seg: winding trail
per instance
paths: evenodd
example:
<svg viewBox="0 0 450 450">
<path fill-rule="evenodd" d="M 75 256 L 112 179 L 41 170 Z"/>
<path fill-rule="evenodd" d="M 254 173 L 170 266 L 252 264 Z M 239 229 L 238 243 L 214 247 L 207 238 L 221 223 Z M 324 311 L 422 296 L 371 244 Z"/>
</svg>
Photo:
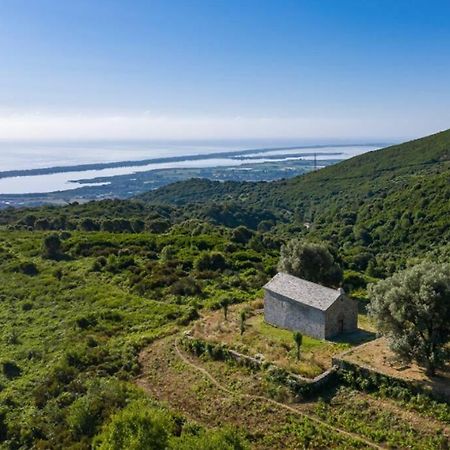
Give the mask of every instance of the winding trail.
<svg viewBox="0 0 450 450">
<path fill-rule="evenodd" d="M 178 347 L 178 339 L 175 339 L 174 344 L 176 353 L 183 363 L 200 372 L 214 384 L 217 388 L 231 396 L 237 396 L 253 400 L 260 400 L 291 412 L 327 428 L 337 433 L 360 442 L 371 448 L 379 450 L 385 450 L 387 447 L 374 443 L 356 434 L 331 425 L 324 421 L 318 418 L 301 411 L 293 407 L 264 396 L 248 394 L 241 394 L 232 391 L 223 385 L 212 376 L 205 368 L 201 367 L 188 359 Z"/>
</svg>

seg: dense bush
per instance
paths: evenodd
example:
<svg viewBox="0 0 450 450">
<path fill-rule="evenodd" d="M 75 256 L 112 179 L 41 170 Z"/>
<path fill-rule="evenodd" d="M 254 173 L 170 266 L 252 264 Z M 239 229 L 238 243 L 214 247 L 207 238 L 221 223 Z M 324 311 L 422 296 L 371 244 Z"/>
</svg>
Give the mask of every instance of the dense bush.
<svg viewBox="0 0 450 450">
<path fill-rule="evenodd" d="M 227 263 L 225 258 L 223 254 L 219 252 L 209 252 L 211 253 L 203 252 L 195 261 L 194 266 L 196 270 L 201 271 L 205 271 L 209 270 L 214 271 L 219 270 L 223 270 L 227 267 Z"/>
<path fill-rule="evenodd" d="M 186 277 L 178 280 L 171 286 L 170 290 L 174 295 L 191 296 L 196 296 L 201 295 L 202 291 L 201 287 L 197 281 L 191 277 Z"/>
<path fill-rule="evenodd" d="M 200 430 L 194 434 L 188 430 L 179 434 L 174 418 L 164 411 L 151 406 L 147 401 L 137 401 L 130 404 L 127 408 L 113 416 L 111 421 L 95 439 L 94 448 L 101 450 L 196 450 L 243 450 L 247 449 L 247 445 L 240 435 L 233 430 L 213 431 Z"/>
<path fill-rule="evenodd" d="M 22 261 L 16 268 L 16 269 L 24 274 L 31 276 L 36 276 L 39 272 L 37 265 L 32 261 Z"/>
<path fill-rule="evenodd" d="M 19 377 L 21 375 L 22 371 L 15 361 L 7 360 L 1 362 L 2 370 L 3 373 L 6 378 L 11 379 Z"/>
<path fill-rule="evenodd" d="M 52 259 L 56 260 L 61 259 L 62 255 L 61 241 L 59 236 L 56 234 L 50 234 L 44 238 L 42 250 L 42 254 L 44 258 Z"/>
</svg>

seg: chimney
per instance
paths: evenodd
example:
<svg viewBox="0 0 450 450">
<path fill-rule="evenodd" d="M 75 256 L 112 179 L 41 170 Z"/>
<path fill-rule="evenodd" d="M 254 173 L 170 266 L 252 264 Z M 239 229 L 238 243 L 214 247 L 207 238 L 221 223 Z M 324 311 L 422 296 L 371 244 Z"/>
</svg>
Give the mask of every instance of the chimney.
<svg viewBox="0 0 450 450">
<path fill-rule="evenodd" d="M 341 295 L 345 295 L 345 290 L 341 287 L 337 289 L 340 294 Z"/>
</svg>

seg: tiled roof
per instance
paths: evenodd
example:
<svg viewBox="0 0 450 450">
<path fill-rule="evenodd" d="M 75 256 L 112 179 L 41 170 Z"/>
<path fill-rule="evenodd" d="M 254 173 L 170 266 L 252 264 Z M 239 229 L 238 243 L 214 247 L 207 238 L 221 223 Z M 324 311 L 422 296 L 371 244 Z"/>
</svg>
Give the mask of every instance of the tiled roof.
<svg viewBox="0 0 450 450">
<path fill-rule="evenodd" d="M 263 288 L 266 289 L 295 301 L 324 311 L 328 309 L 344 292 L 342 289 L 333 289 L 284 273 L 280 272 L 271 279 Z"/>
</svg>

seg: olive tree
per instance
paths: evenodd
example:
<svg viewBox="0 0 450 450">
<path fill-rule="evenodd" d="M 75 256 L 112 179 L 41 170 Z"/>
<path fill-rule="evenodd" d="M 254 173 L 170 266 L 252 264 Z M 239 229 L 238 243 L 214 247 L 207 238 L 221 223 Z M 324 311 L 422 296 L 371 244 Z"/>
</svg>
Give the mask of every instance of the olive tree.
<svg viewBox="0 0 450 450">
<path fill-rule="evenodd" d="M 408 362 L 415 361 L 421 366 L 425 368 L 428 375 L 435 375 L 436 369 L 443 366 L 448 356 L 448 344 L 450 340 L 450 265 L 424 262 L 407 270 L 395 274 L 389 278 L 369 287 L 369 296 L 371 300 L 369 307 L 369 313 L 375 320 L 378 330 L 387 337 L 391 348 L 401 359 Z"/>
<path fill-rule="evenodd" d="M 342 271 L 332 255 L 324 244 L 314 243 L 294 239 L 282 246 L 280 260 L 278 266 L 278 270 L 317 283 L 330 286 L 338 286 L 342 279 Z"/>
</svg>

